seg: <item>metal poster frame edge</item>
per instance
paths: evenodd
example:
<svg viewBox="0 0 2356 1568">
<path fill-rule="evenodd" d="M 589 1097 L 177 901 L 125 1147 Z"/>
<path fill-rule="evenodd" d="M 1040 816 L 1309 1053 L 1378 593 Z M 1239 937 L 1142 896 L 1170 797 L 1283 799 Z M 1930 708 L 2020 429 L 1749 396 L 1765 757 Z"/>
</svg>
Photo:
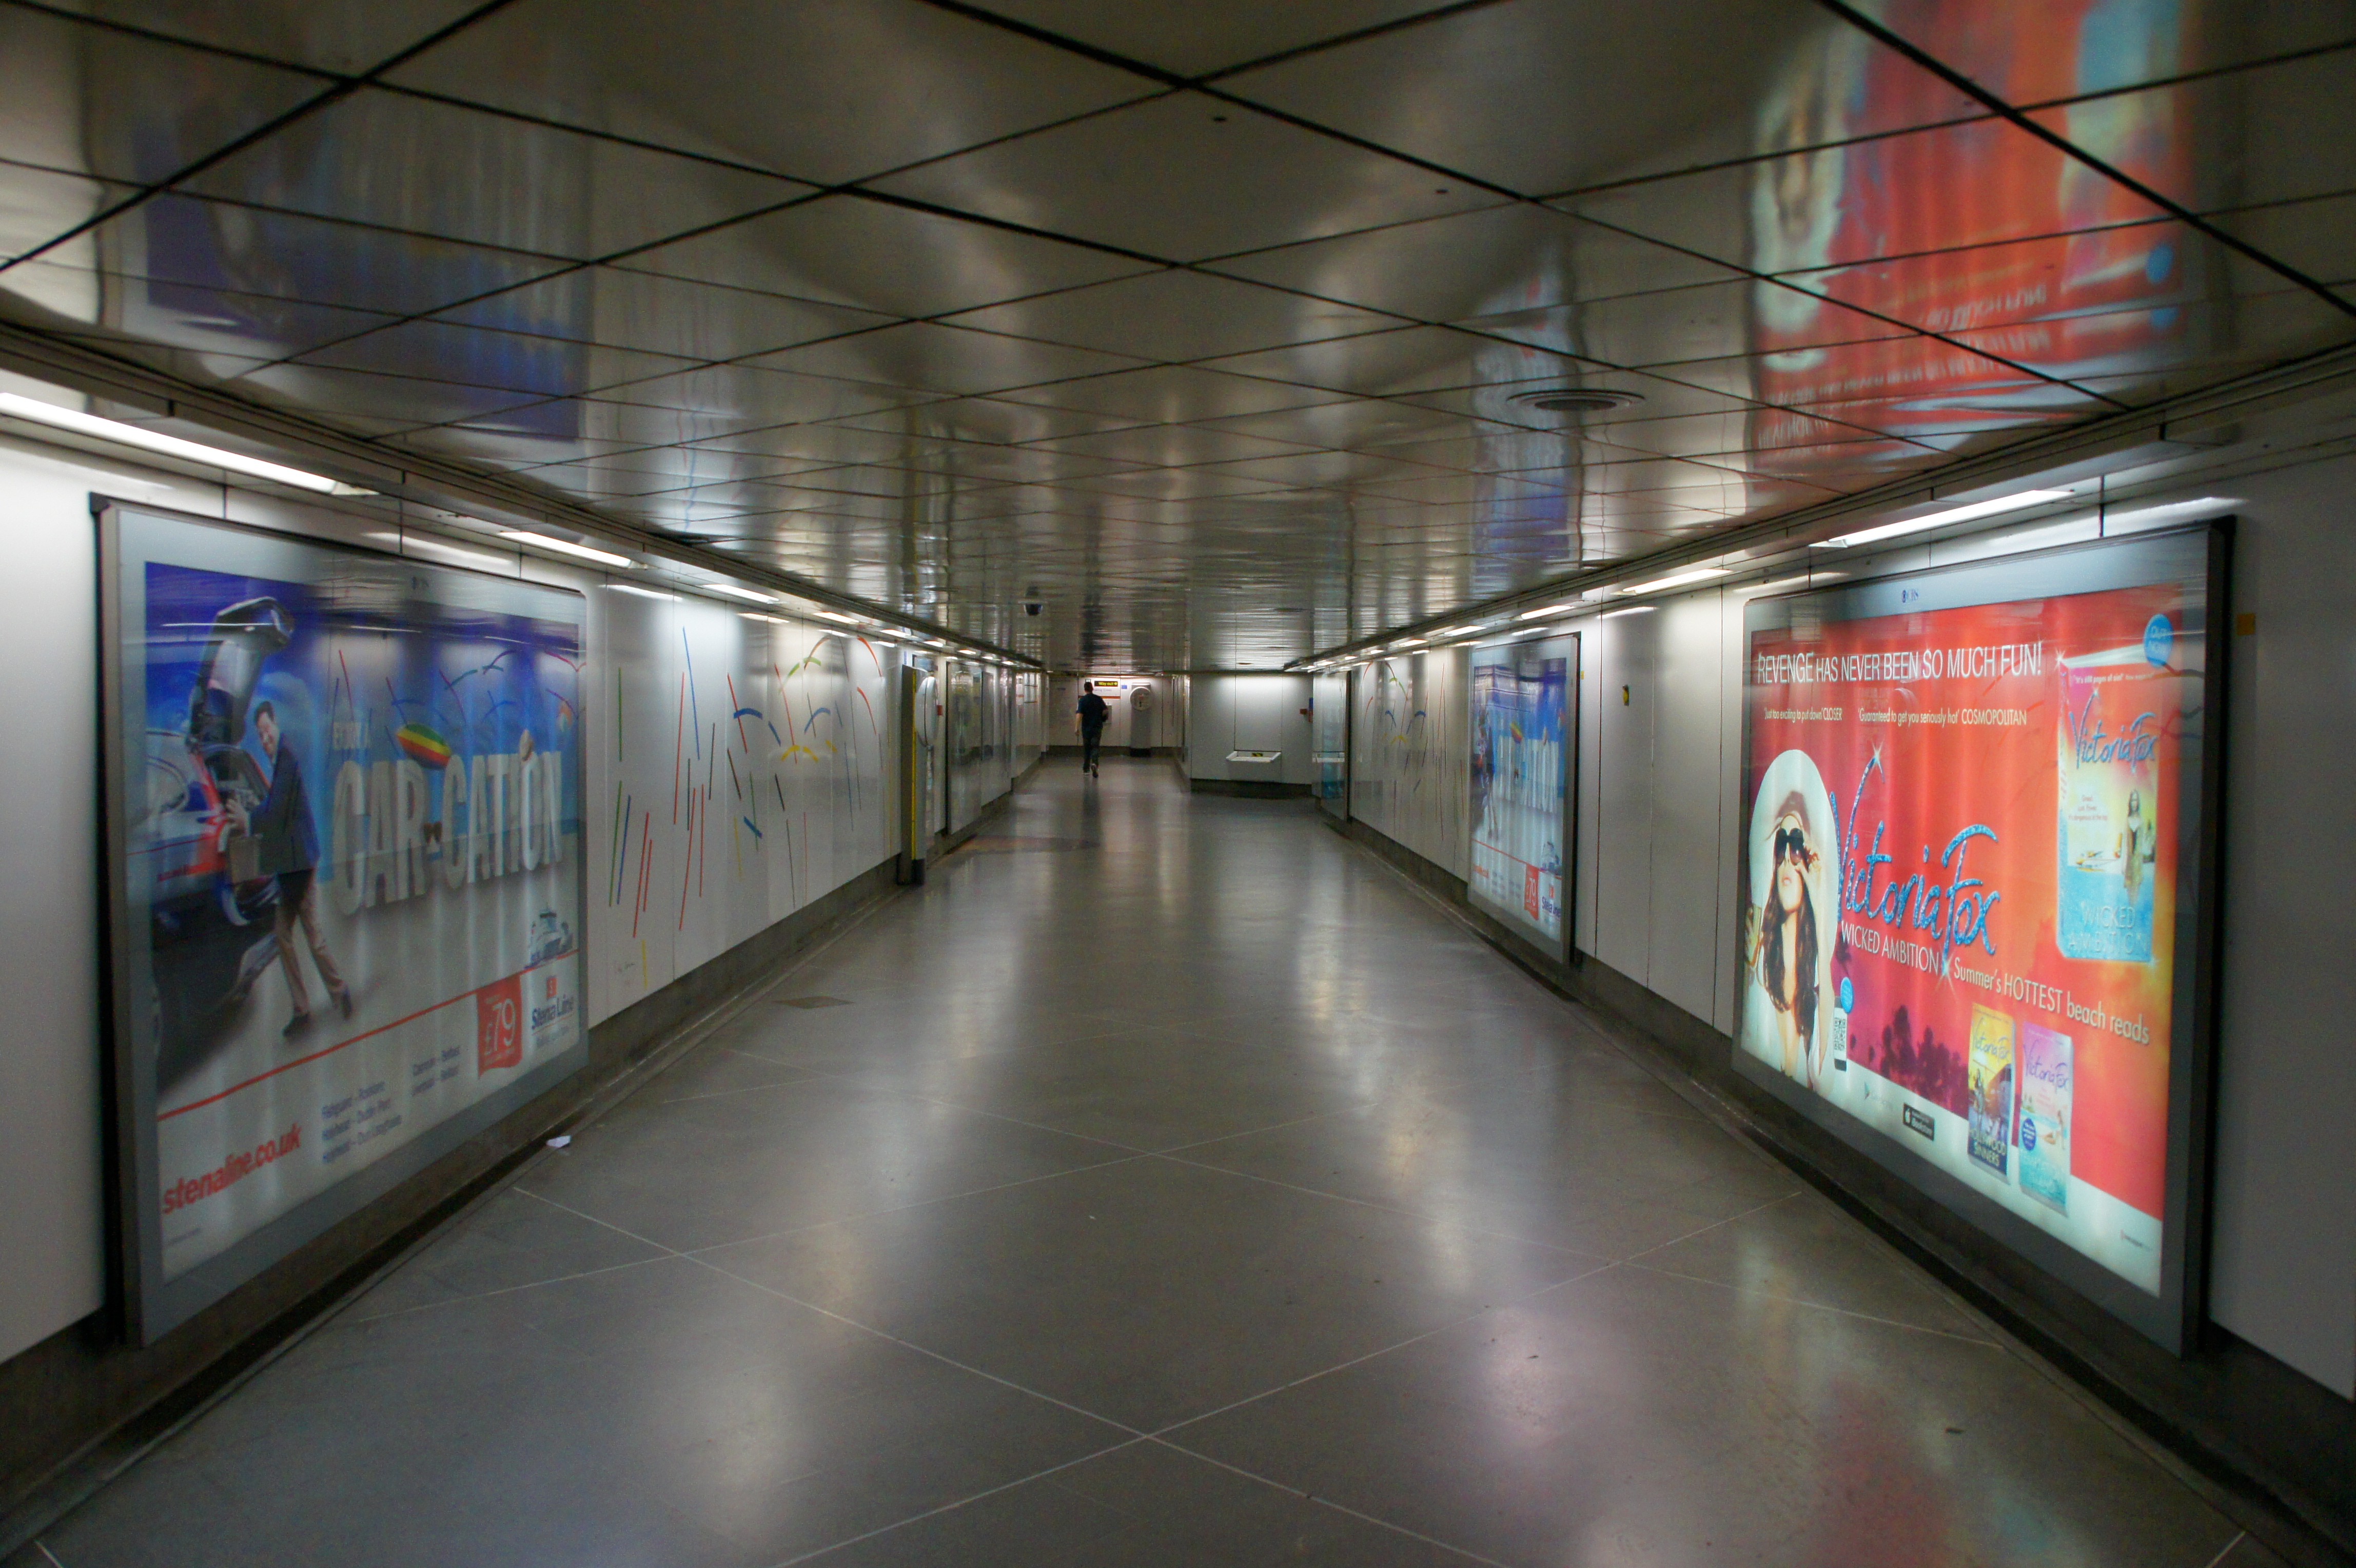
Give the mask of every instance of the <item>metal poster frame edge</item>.
<svg viewBox="0 0 2356 1568">
<path fill-rule="evenodd" d="M 2236 519 L 2225 518 L 1870 576 L 1848 583 L 1751 599 L 1744 606 L 1740 682 L 1742 718 L 1736 804 L 1738 823 L 1748 819 L 1752 733 L 1749 652 L 1752 634 L 1788 623 L 1791 605 L 1890 591 L 1901 583 L 2002 576 L 2074 556 L 2115 556 L 2118 581 L 2070 592 L 2104 592 L 2172 581 L 2204 592 L 2198 757 L 2179 765 L 2177 916 L 2172 970 L 2167 1159 L 2160 1292 L 2152 1294 L 1976 1191 L 1901 1143 L 1753 1058 L 1742 1048 L 1743 965 L 1738 942 L 1733 961 L 1736 1009 L 1729 1050 L 1736 1072 L 2046 1276 L 2177 1356 L 2197 1346 L 2206 1310 L 2211 1121 L 2224 794 L 2223 763 L 2231 621 L 2231 562 Z M 2138 552 L 2198 542 L 2203 557 L 2194 572 L 2136 575 L 2131 564 Z M 2025 595 L 2000 593 L 1925 605 L 1924 612 L 2013 602 Z M 1735 872 L 1738 903 L 1750 884 L 1749 832 L 1740 834 Z M 1877 608 L 1837 618 L 1862 619 L 1904 611 Z M 2197 791 L 2196 813 L 2182 811 L 2183 798 Z"/>
<path fill-rule="evenodd" d="M 123 514 L 134 513 L 292 546 L 314 548 L 574 599 L 584 665 L 590 631 L 589 596 L 574 588 L 411 558 L 371 547 L 91 492 L 99 591 L 100 758 L 98 830 L 102 838 L 101 960 L 107 999 L 100 1013 L 107 1138 L 109 1302 L 118 1337 L 138 1346 L 153 1345 L 358 1214 L 472 1138 L 524 1109 L 588 1066 L 589 903 L 586 874 L 573 877 L 581 1018 L 577 1043 L 421 1133 L 408 1144 L 304 1199 L 221 1251 L 168 1280 L 162 1277 L 160 1206 L 154 1133 L 154 1088 L 136 1060 L 143 1042 L 133 1013 L 127 804 L 126 689 L 122 635 Z M 584 681 L 576 732 L 584 791 L 591 703 Z M 585 865 L 588 823 L 584 795 L 573 832 Z"/>
<path fill-rule="evenodd" d="M 1582 630 L 1575 630 L 1514 643 L 1508 647 L 1538 649 L 1559 643 L 1569 644 L 1565 687 L 1564 767 L 1559 834 L 1563 855 L 1561 937 L 1553 949 L 1519 925 L 1500 916 L 1501 907 L 1477 897 L 1471 883 L 1472 854 L 1479 828 L 1470 810 L 1470 772 L 1464 834 L 1466 875 L 1465 902 L 1524 951 L 1568 969 L 1578 962 L 1576 905 L 1579 870 L 1579 836 L 1584 645 Z M 1472 656 L 1478 650 L 1466 648 L 1464 693 L 1467 753 L 1469 758 L 1473 714 Z"/>
</svg>

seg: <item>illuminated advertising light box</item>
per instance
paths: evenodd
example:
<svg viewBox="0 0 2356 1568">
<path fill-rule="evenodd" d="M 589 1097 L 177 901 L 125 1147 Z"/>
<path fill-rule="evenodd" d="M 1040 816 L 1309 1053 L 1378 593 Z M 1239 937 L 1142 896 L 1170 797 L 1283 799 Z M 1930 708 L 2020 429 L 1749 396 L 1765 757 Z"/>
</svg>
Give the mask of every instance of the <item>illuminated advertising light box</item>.
<svg viewBox="0 0 2356 1568">
<path fill-rule="evenodd" d="M 149 1342 L 584 1065 L 581 674 L 584 602 L 572 592 L 120 504 L 101 510 L 111 996 L 124 1273 L 132 1332 Z"/>
<path fill-rule="evenodd" d="M 1579 645 L 1576 636 L 1471 650 L 1471 791 L 1468 900 L 1552 959 L 1564 960 L 1569 948 L 1568 873 L 1572 840 L 1570 819 Z"/>
<path fill-rule="evenodd" d="M 2181 1348 L 2197 1311 L 2222 660 L 2212 638 L 2231 531 L 2222 524 L 2029 554 L 1753 603 L 1747 608 L 1737 1068 L 2015 1250 L 2170 1348 Z"/>
</svg>

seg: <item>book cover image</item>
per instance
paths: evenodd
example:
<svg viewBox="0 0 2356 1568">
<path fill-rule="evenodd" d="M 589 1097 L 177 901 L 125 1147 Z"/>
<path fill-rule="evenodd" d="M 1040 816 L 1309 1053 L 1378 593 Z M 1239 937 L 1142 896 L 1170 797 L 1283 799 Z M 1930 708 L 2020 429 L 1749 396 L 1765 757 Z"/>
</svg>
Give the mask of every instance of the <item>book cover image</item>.
<svg viewBox="0 0 2356 1568">
<path fill-rule="evenodd" d="M 2072 1043 L 2069 1036 L 2034 1025 L 2022 1025 L 2019 1036 L 2020 1085 L 2019 1129 L 2019 1185 L 2024 1192 L 2061 1213 L 2068 1213 L 2072 1084 Z"/>
<path fill-rule="evenodd" d="M 2013 1018 L 1984 1005 L 1975 1005 L 1970 1030 L 1968 1066 L 1967 1153 L 1972 1160 L 1997 1177 L 2008 1179 L 2016 1035 Z"/>
<path fill-rule="evenodd" d="M 2153 961 L 2160 788 L 2161 710 L 2176 639 L 2169 618 L 2155 614 L 2140 641 L 2062 660 L 2062 722 L 2057 732 L 2060 811 L 2056 944 L 2070 958 L 2142 963 Z"/>
</svg>

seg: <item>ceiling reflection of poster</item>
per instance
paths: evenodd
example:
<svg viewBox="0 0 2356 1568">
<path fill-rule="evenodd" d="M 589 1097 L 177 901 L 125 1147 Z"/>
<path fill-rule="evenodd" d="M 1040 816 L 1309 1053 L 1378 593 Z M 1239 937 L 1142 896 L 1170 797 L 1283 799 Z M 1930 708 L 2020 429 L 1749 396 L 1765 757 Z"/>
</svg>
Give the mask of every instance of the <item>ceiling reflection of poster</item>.
<svg viewBox="0 0 2356 1568">
<path fill-rule="evenodd" d="M 2187 233 L 2127 188 L 2008 121 L 1981 113 L 1933 75 L 1853 32 L 1796 60 L 1762 109 L 1761 152 L 1752 183 L 1752 266 L 1790 285 L 1762 283 L 1753 292 L 1758 411 L 1751 446 L 1783 452 L 1780 470 L 1797 474 L 1856 465 L 1858 441 L 1876 432 L 1950 451 L 1980 435 L 2083 413 L 2094 391 L 2179 361 L 2190 351 L 2202 285 Z M 2191 6 L 2178 0 L 2071 0 L 1991 8 L 1937 0 L 1892 0 L 1882 18 L 1894 29 L 2015 103 L 2055 102 L 2171 73 L 2179 56 Z M 2184 192 L 2191 182 L 2190 149 L 2171 93 L 2099 97 L 2040 117 L 2074 145 L 2149 187 Z M 1889 135 L 1897 125 L 1939 127 Z M 1826 428 L 1811 414 L 1854 427 Z"/>
<path fill-rule="evenodd" d="M 2191 1189 L 2186 1141 L 2204 1015 L 2196 996 L 2210 813 L 2201 772 L 2215 691 L 2208 625 L 2213 534 L 2194 530 L 1752 603 L 1748 621 L 1737 1064 L 1760 1081 L 2165 1341 L 2179 1323 Z"/>
</svg>

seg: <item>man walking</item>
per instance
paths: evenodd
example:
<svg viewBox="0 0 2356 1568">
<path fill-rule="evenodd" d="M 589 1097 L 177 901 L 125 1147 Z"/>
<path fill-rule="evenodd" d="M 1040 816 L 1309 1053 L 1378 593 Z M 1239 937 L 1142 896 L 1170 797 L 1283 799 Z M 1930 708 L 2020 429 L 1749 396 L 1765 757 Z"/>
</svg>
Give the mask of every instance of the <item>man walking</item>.
<svg viewBox="0 0 2356 1568">
<path fill-rule="evenodd" d="M 318 837 L 294 746 L 285 744 L 272 703 L 263 700 L 253 711 L 254 730 L 272 766 L 268 795 L 252 815 L 233 807 L 242 830 L 259 835 L 261 868 L 275 875 L 277 892 L 274 928 L 278 957 L 293 1006 L 293 1016 L 283 1032 L 289 1038 L 308 1030 L 313 1019 L 294 942 L 298 925 L 323 984 L 342 1015 L 348 1019 L 353 1010 L 352 994 L 322 936 L 317 920 L 315 871 L 318 856 Z"/>
<path fill-rule="evenodd" d="M 1102 736 L 1109 715 L 1108 703 L 1093 691 L 1093 682 L 1084 682 L 1077 705 L 1078 721 L 1083 743 L 1083 768 L 1090 777 L 1099 774 L 1099 756 Z"/>
</svg>

